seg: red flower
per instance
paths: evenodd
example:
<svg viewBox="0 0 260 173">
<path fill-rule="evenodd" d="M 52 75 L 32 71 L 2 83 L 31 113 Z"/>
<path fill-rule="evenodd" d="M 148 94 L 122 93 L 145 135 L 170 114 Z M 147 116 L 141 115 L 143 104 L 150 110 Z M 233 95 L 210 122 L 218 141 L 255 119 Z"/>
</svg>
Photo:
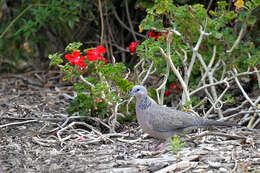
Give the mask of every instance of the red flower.
<svg viewBox="0 0 260 173">
<path fill-rule="evenodd" d="M 85 68 L 86 66 L 85 62 L 83 62 L 87 59 L 83 56 L 80 56 L 80 52 L 78 51 L 73 51 L 72 54 L 66 54 L 65 57 L 69 62 L 70 60 L 71 65 L 75 65 L 81 68 Z"/>
<path fill-rule="evenodd" d="M 156 34 L 153 30 L 148 33 L 148 38 L 155 38 L 156 36 Z"/>
<path fill-rule="evenodd" d="M 169 88 L 172 90 L 180 89 L 179 88 L 179 86 L 177 82 L 175 83 L 171 83 Z"/>
<path fill-rule="evenodd" d="M 105 60 L 104 59 L 102 55 L 99 55 L 105 53 L 106 53 L 106 49 L 102 46 L 99 46 L 95 49 L 91 49 L 87 51 L 87 57 L 89 61 L 97 61 L 99 59 L 101 61 Z"/>
<path fill-rule="evenodd" d="M 162 36 L 164 36 L 160 33 L 162 32 L 156 32 L 152 30 L 152 32 L 151 30 L 148 34 L 148 38 L 153 38 L 157 39 Z M 169 33 L 167 32 L 165 33 L 163 34 L 166 35 Z"/>
<path fill-rule="evenodd" d="M 170 94 L 171 96 L 171 91 L 169 90 L 168 89 L 165 93 L 165 95 L 167 98 Z"/>
<path fill-rule="evenodd" d="M 252 81 L 257 81 L 257 76 L 256 75 L 252 75 L 251 78 Z"/>
<path fill-rule="evenodd" d="M 128 50 L 129 50 L 131 54 L 135 53 L 136 52 L 136 48 L 138 45 L 139 44 L 139 40 L 135 42 L 131 42 L 131 44 L 125 49 Z"/>
<path fill-rule="evenodd" d="M 161 32 L 154 32 L 153 30 L 148 33 L 148 38 L 153 38 L 157 39 L 161 36 L 162 36 Z"/>
</svg>

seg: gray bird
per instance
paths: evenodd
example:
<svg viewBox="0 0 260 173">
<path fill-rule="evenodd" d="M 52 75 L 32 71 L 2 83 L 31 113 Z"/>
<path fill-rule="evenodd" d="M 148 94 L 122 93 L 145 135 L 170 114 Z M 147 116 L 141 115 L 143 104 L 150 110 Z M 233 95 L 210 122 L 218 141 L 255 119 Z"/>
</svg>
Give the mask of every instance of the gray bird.
<svg viewBox="0 0 260 173">
<path fill-rule="evenodd" d="M 176 110 L 172 108 L 166 107 L 159 105 L 151 98 L 147 94 L 147 89 L 143 86 L 137 85 L 132 88 L 132 90 L 129 94 L 129 96 L 136 96 L 136 110 L 137 120 L 144 132 L 148 133 L 150 136 L 161 139 L 167 139 L 177 134 L 183 133 L 187 129 L 192 129 L 198 127 L 221 126 L 237 126 L 237 124 L 227 122 L 223 122 L 205 119 L 188 113 Z"/>
</svg>

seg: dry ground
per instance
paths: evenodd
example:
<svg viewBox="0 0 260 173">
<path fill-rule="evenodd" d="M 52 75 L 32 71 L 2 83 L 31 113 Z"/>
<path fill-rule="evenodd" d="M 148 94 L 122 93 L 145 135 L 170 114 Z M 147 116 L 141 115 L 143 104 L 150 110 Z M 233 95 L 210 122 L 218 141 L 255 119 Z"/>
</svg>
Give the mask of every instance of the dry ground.
<svg viewBox="0 0 260 173">
<path fill-rule="evenodd" d="M 260 130 L 254 130 L 230 128 L 220 129 L 215 128 L 210 130 L 210 133 L 218 133 L 225 134 L 227 136 L 209 135 L 197 138 L 192 142 L 187 142 L 185 146 L 179 151 L 177 155 L 169 151 L 160 152 L 151 150 L 156 144 L 158 140 L 152 138 L 144 137 L 142 132 L 135 123 L 131 124 L 126 128 L 122 128 L 118 136 L 115 134 L 109 137 L 104 134 L 100 136 L 99 140 L 90 143 L 75 136 L 75 129 L 80 129 L 79 125 L 68 129 L 61 134 L 63 141 L 58 138 L 56 133 L 49 132 L 65 121 L 67 116 L 66 109 L 70 101 L 64 94 L 71 94 L 71 87 L 57 82 L 59 78 L 57 74 L 46 73 L 42 72 L 33 72 L 22 75 L 2 76 L 0 79 L 0 166 L 0 172 L 91 172 L 168 172 L 166 171 L 178 172 L 260 172 Z M 54 87 L 55 84 L 60 89 L 59 93 Z"/>
</svg>

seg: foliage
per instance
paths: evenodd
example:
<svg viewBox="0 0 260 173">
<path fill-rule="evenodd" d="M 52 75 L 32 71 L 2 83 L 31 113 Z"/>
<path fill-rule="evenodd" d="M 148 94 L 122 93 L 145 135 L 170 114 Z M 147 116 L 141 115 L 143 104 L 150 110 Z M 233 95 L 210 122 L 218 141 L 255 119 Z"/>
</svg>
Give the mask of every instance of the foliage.
<svg viewBox="0 0 260 173">
<path fill-rule="evenodd" d="M 182 148 L 186 145 L 186 144 L 182 142 L 180 137 L 176 135 L 172 138 L 169 138 L 170 145 L 166 147 L 168 148 L 165 149 L 170 150 L 171 150 L 173 154 L 178 154 L 178 153 L 181 149 Z"/>
<path fill-rule="evenodd" d="M 48 56 L 51 60 L 50 65 L 58 65 L 66 74 L 63 80 L 69 80 L 75 77 L 81 77 L 83 82 L 74 83 L 74 89 L 77 93 L 77 97 L 73 100 L 69 108 L 67 109 L 70 115 L 78 111 L 81 116 L 88 115 L 103 118 L 110 116 L 115 113 L 115 106 L 121 102 L 121 97 L 123 97 L 127 94 L 133 85 L 127 80 L 123 78 L 126 71 L 125 65 L 121 63 L 117 63 L 113 64 L 107 62 L 107 59 L 101 55 L 106 52 L 105 48 L 103 46 L 99 46 L 93 49 L 94 48 L 87 49 L 82 52 L 80 50 L 81 43 L 76 42 L 74 43 L 70 43 L 65 49 L 66 54 L 65 59 L 69 60 L 62 66 L 63 60 L 62 55 L 56 53 Z"/>
<path fill-rule="evenodd" d="M 170 54 L 174 64 L 181 74 L 191 61 L 194 54 L 194 49 L 201 35 L 201 29 L 210 34 L 208 37 L 204 37 L 200 43 L 198 52 L 202 57 L 206 64 L 209 64 L 213 53 L 213 47 L 216 46 L 216 58 L 213 65 L 214 65 L 219 61 L 226 64 L 225 65 L 229 71 L 234 67 L 238 68 L 238 71 L 245 71 L 251 67 L 256 67 L 260 65 L 260 55 L 259 50 L 256 46 L 257 43 L 255 39 L 245 32 L 255 32 L 249 29 L 257 23 L 257 9 L 260 5 L 258 1 L 253 0 L 245 2 L 242 0 L 233 4 L 235 8 L 229 8 L 229 4 L 224 1 L 217 2 L 217 7 L 207 12 L 207 10 L 202 4 L 186 5 L 177 5 L 171 0 L 155 0 L 152 6 L 147 7 L 147 16 L 144 18 L 139 27 L 145 30 L 150 30 L 162 33 L 162 36 L 158 38 L 150 38 L 142 42 L 137 48 L 137 55 L 141 58 L 148 59 L 152 59 L 155 64 L 158 74 L 166 74 L 166 64 L 165 59 L 162 54 L 158 56 L 158 51 L 161 47 L 167 53 L 167 40 L 171 40 Z M 201 62 L 197 57 L 194 63 L 189 81 L 189 88 L 196 88 L 201 77 Z M 239 36 L 239 32 L 240 28 L 244 31 L 247 37 L 240 38 L 239 42 L 234 49 L 233 47 Z M 176 76 L 172 74 L 170 74 L 168 82 L 178 80 Z M 169 31 L 173 33 L 171 37 L 167 39 Z M 221 74 L 217 72 L 217 78 L 221 78 Z M 187 101 L 186 105 L 190 105 L 192 103 Z M 183 53 L 184 52 L 188 55 L 185 57 Z M 191 102 L 199 102 L 195 100 Z M 249 59 L 249 54 L 251 55 Z"/>
<path fill-rule="evenodd" d="M 38 67 L 48 60 L 46 58 L 49 52 L 59 51 L 64 48 L 67 43 L 73 41 L 74 39 L 78 40 L 85 39 L 82 36 L 78 37 L 78 33 L 85 29 L 86 23 L 90 23 L 91 19 L 90 15 L 99 11 L 97 10 L 90 11 L 93 7 L 93 1 L 74 1 L 52 0 L 41 1 L 41 0 L 26 1 L 22 0 L 23 1 L 0 1 L 0 16 L 1 20 L 0 31 L 0 59 L 10 64 L 15 64 L 17 69 L 22 60 L 27 61 L 26 66 L 38 66 Z M 87 36 L 91 39 L 91 33 Z M 37 65 L 32 63 L 37 61 Z M 84 18 L 89 20 L 80 20 Z"/>
</svg>

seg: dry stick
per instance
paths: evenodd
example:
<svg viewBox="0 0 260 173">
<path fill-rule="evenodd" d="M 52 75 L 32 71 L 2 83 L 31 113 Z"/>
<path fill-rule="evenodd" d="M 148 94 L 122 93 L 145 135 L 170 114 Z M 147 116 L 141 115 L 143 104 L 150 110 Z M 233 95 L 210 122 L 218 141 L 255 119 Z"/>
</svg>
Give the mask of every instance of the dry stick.
<svg viewBox="0 0 260 173">
<path fill-rule="evenodd" d="M 235 77 L 235 80 L 244 97 L 248 100 L 248 102 L 252 105 L 253 109 L 257 110 L 256 104 L 251 100 L 241 85 L 237 77 Z M 253 128 L 252 127 L 253 124 L 252 124 L 255 118 L 254 116 L 253 116 L 250 121 L 247 127 L 249 128 Z M 233 70 L 235 73 L 236 75 L 237 73 L 237 71 L 234 67 Z M 260 117 L 260 113 L 258 113 L 259 118 Z"/>
<path fill-rule="evenodd" d="M 236 171 L 238 167 L 238 162 L 236 158 L 234 167 L 231 172 L 232 173 L 238 172 Z"/>
<path fill-rule="evenodd" d="M 215 101 L 212 106 L 207 112 L 205 115 L 207 117 L 213 109 L 217 109 L 216 106 L 217 103 L 222 103 L 221 100 L 222 98 L 225 94 L 229 88 L 230 87 L 229 83 L 225 80 L 224 80 L 226 84 L 226 88 L 225 89 L 222 93 Z M 218 110 L 220 109 L 219 107 Z"/>
<path fill-rule="evenodd" d="M 145 62 L 144 60 L 141 64 L 142 71 L 141 72 L 138 76 L 139 80 L 140 79 L 142 75 L 146 72 L 146 70 L 144 66 L 145 66 Z M 141 83 L 141 82 L 140 81 L 140 83 Z"/>
<path fill-rule="evenodd" d="M 188 71 L 186 72 L 185 79 L 184 78 L 186 86 L 190 85 L 189 84 L 189 81 L 193 66 L 194 66 L 195 60 L 197 56 L 198 52 L 200 46 L 204 36 L 208 36 L 212 33 L 206 33 L 205 31 L 206 27 L 205 25 L 204 31 L 201 25 L 200 28 L 200 35 L 195 47 L 193 49 L 192 47 L 193 54 L 192 52 L 192 57 L 191 61 L 189 65 Z M 184 98 L 182 95 L 182 103 L 184 103 Z M 203 65 L 203 60 L 202 62 L 201 62 L 203 66 L 205 63 Z"/>
<path fill-rule="evenodd" d="M 206 66 L 205 62 L 202 57 L 201 54 L 197 53 L 197 56 L 199 59 L 207 74 L 210 84 L 214 83 L 213 79 L 213 75 L 216 69 L 220 63 L 221 62 L 220 59 L 211 71 L 210 69 L 213 63 L 214 62 L 216 49 L 214 49 L 212 58 L 210 63 L 208 67 Z M 214 102 L 216 102 L 217 98 L 218 98 L 216 89 L 214 85 L 213 85 L 209 88 L 211 89 L 211 93 L 213 97 Z M 223 118 L 223 114 L 221 110 L 222 109 L 217 109 L 219 117 L 222 118 Z M 202 81 L 203 82 L 205 81 L 205 77 Z M 215 105 L 217 104 L 212 104 Z"/>
<path fill-rule="evenodd" d="M 257 117 L 257 115 L 256 112 L 250 120 L 248 124 L 251 124 L 249 125 L 253 124 L 251 128 L 253 128 L 258 124 L 260 120 L 260 115 L 257 120 L 255 120 Z M 260 112 L 260 104 L 257 103 L 260 101 L 260 96 L 255 100 L 254 104 L 259 106 L 257 106 L 257 110 L 258 108 L 259 110 L 258 116 Z M 251 109 L 252 109 L 252 107 L 248 108 Z"/>
<path fill-rule="evenodd" d="M 233 135 L 227 135 L 229 134 L 214 132 L 207 131 L 203 132 L 198 135 L 191 137 L 190 138 L 183 141 L 184 142 L 190 142 L 198 138 L 210 135 L 215 136 L 228 137 L 234 139 L 245 139 L 247 138 L 243 136 Z"/>
<path fill-rule="evenodd" d="M 177 77 L 181 84 L 183 88 L 184 92 L 186 96 L 186 100 L 182 100 L 182 104 L 186 103 L 184 102 L 186 101 L 190 101 L 190 96 L 188 91 L 187 86 L 179 72 L 175 66 L 172 61 L 170 53 L 168 56 L 161 47 L 159 47 L 160 51 L 165 58 L 169 64 L 172 70 Z M 167 42 L 168 46 L 167 44 L 167 50 L 170 46 L 171 42 L 170 41 L 172 40 L 168 39 Z M 169 32 L 168 37 L 170 38 L 172 36 L 172 32 Z"/>
<path fill-rule="evenodd" d="M 138 72 L 137 69 L 144 60 L 145 59 L 141 59 L 134 67 L 134 73 L 137 78 L 137 81 L 139 84 L 140 80 L 138 76 Z"/>
<path fill-rule="evenodd" d="M 226 53 L 231 53 L 236 47 L 239 43 L 243 37 L 244 33 L 246 30 L 247 25 L 247 21 L 248 21 L 251 14 L 254 10 L 249 10 L 249 11 L 244 21 L 243 21 L 241 29 L 239 35 L 237 39 L 234 43 L 231 49 L 226 51 L 228 52 Z"/>
<path fill-rule="evenodd" d="M 252 128 L 255 128 L 258 124 L 259 122 L 260 124 L 260 118 L 258 118 L 252 126 Z"/>
<path fill-rule="evenodd" d="M 260 109 L 259 111 L 257 110 L 252 110 L 254 111 L 247 110 L 249 111 L 241 111 L 237 113 L 233 114 L 229 116 L 227 116 L 223 118 L 219 119 L 219 121 L 226 121 L 239 115 L 243 114 L 256 113 L 260 113 Z"/>
<path fill-rule="evenodd" d="M 222 66 L 223 68 L 221 76 L 220 80 L 221 79 L 222 80 L 226 77 L 225 74 L 226 76 L 227 67 L 225 62 L 221 59 Z"/>
<path fill-rule="evenodd" d="M 201 87 L 194 90 L 190 92 L 190 95 L 194 95 L 196 93 L 201 90 L 209 87 L 213 85 L 219 85 L 225 83 L 227 82 L 225 81 L 230 81 L 234 79 L 236 77 L 247 75 L 253 74 L 255 73 L 259 73 L 260 71 L 259 69 L 259 71 L 245 72 L 237 74 L 232 77 L 224 79 L 223 79 L 220 81 L 210 84 L 206 84 Z"/>
<path fill-rule="evenodd" d="M 103 45 L 104 29 L 104 22 L 102 8 L 102 4 L 101 0 L 98 0 L 98 5 L 100 14 L 101 26 L 101 32 L 100 45 Z"/>
<path fill-rule="evenodd" d="M 142 138 L 140 138 L 133 140 L 128 140 L 120 138 L 117 138 L 118 141 L 131 144 L 136 144 L 136 142 L 142 141 Z"/>
<path fill-rule="evenodd" d="M 129 68 L 127 69 L 128 71 L 125 77 L 123 78 L 126 79 L 127 79 L 131 73 L 131 70 Z"/>
<path fill-rule="evenodd" d="M 199 83 L 198 86 L 201 86 L 202 82 L 203 81 L 204 81 L 208 74 L 215 60 L 216 54 L 216 45 L 214 45 L 213 50 L 213 54 L 209 64 L 205 70 L 206 70 Z"/>
<path fill-rule="evenodd" d="M 214 99 L 213 99 L 211 94 L 210 93 L 206 87 L 204 90 L 204 91 L 206 94 L 209 100 L 209 101 L 213 102 Z M 203 83 L 204 87 L 206 85 L 206 81 L 204 79 Z M 202 75 L 203 73 L 203 71 L 201 66 L 200 69 Z"/>
<path fill-rule="evenodd" d="M 203 89 L 210 87 L 214 85 L 219 85 L 225 83 L 226 83 L 226 81 L 227 79 L 220 81 L 210 84 L 206 84 L 201 87 L 194 90 L 190 92 L 190 95 L 193 95 Z"/>
<path fill-rule="evenodd" d="M 21 125 L 35 122 L 38 122 L 38 120 L 29 120 L 27 121 L 17 122 L 5 124 L 4 125 L 0 125 L 0 128 L 9 127 L 7 126 Z"/>
<path fill-rule="evenodd" d="M 151 60 L 152 61 L 149 67 L 145 76 L 141 82 L 141 84 L 145 84 L 144 83 L 147 79 L 150 74 L 151 74 L 151 70 L 154 64 L 155 63 Z"/>
<path fill-rule="evenodd" d="M 258 82 L 258 87 L 260 90 L 260 72 L 257 72 L 256 74 Z M 248 56 L 251 60 L 252 59 L 251 55 L 248 51 Z M 254 69 L 256 72 L 258 70 L 255 66 Z"/>
<path fill-rule="evenodd" d="M 135 41 L 137 41 L 137 40 L 134 29 L 132 24 L 130 15 L 128 6 L 128 2 L 129 1 L 125 0 L 125 4 L 127 16 L 128 21 L 131 31 L 132 34 Z"/>
<path fill-rule="evenodd" d="M 169 65 L 167 62 L 166 73 L 164 76 L 164 79 L 162 83 L 156 90 L 157 97 L 158 101 L 158 104 L 163 105 L 164 94 L 165 92 L 165 88 L 169 75 L 170 70 Z M 159 95 L 159 90 L 161 90 L 161 95 Z"/>
<path fill-rule="evenodd" d="M 131 32 L 132 32 L 130 28 L 126 25 L 124 23 L 119 17 L 116 11 L 114 6 L 112 4 L 112 11 L 115 17 L 120 24 L 126 29 Z M 135 32 L 135 34 L 143 38 L 145 38 L 147 37 L 137 32 Z"/>
<path fill-rule="evenodd" d="M 117 101 L 113 111 L 113 113 L 109 118 L 109 122 L 112 122 L 108 124 L 112 125 L 112 128 L 110 128 L 110 133 L 113 132 L 114 134 L 115 130 L 115 127 L 119 124 L 117 120 L 117 116 L 119 115 L 120 116 L 125 117 L 124 114 L 120 113 L 118 113 L 118 107 L 122 104 L 126 102 L 128 100 L 123 100 L 125 101 L 118 103 Z"/>
<path fill-rule="evenodd" d="M 62 138 L 61 139 L 60 133 L 63 131 L 68 129 L 69 128 L 73 128 L 74 125 L 81 125 L 85 126 L 90 129 L 101 137 L 105 138 L 114 143 L 114 141 L 103 135 L 102 134 L 102 133 L 97 130 L 96 131 L 94 127 L 83 122 L 73 122 L 71 123 L 67 126 L 59 130 L 57 133 L 58 138 L 61 143 L 62 146 L 63 142 L 63 141 L 67 140 L 71 137 L 70 135 L 66 137 Z"/>
<path fill-rule="evenodd" d="M 256 107 L 256 106 L 253 102 L 249 97 L 241 85 L 237 77 L 234 76 L 236 82 L 243 95 L 249 102 L 255 109 Z M 233 70 L 235 73 L 236 75 L 237 73 L 237 71 L 234 67 Z"/>
<path fill-rule="evenodd" d="M 197 162 L 183 161 L 181 161 L 166 167 L 160 170 L 155 172 L 155 173 L 159 173 L 174 172 L 182 172 L 184 171 L 179 171 L 177 170 L 182 168 L 186 167 L 184 168 L 188 167 L 188 168 L 184 170 L 188 170 L 192 168 L 195 168 L 198 164 Z"/>
<path fill-rule="evenodd" d="M 224 112 L 223 110 L 223 114 L 227 114 L 231 112 L 237 111 L 237 110 L 242 108 L 247 102 L 248 104 L 248 100 L 245 100 L 242 102 L 243 103 L 238 106 L 234 108 L 230 108 L 225 110 Z"/>
<path fill-rule="evenodd" d="M 169 75 L 170 70 L 169 65 L 169 63 L 167 63 L 166 72 L 165 76 L 164 74 L 164 79 L 162 83 L 156 90 L 156 91 L 158 102 L 161 105 L 163 105 L 164 96 L 165 92 L 165 88 Z M 167 44 L 167 56 L 170 56 L 170 44 Z M 171 39 L 171 35 L 169 36 L 168 34 L 167 39 L 167 43 L 168 43 L 172 42 L 173 41 L 169 39 Z M 161 91 L 160 96 L 159 95 L 159 90 Z"/>
</svg>

